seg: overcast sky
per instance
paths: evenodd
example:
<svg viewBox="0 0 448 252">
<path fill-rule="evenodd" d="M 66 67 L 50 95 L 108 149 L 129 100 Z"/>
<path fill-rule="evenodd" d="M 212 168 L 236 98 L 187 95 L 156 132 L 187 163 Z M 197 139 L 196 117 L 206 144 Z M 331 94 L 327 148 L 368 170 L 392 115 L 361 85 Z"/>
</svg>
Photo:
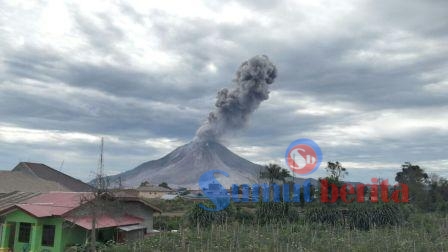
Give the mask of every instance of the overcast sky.
<svg viewBox="0 0 448 252">
<path fill-rule="evenodd" d="M 420 165 L 427 171 L 448 177 L 448 20 L 446 16 L 448 1 L 441 0 L 401 1 L 315 1 L 249 1 L 112 1 L 108 4 L 91 0 L 86 2 L 38 1 L 0 1 L 0 169 L 10 170 L 20 161 L 41 162 L 85 181 L 92 179 L 98 162 L 100 137 L 105 136 L 105 168 L 108 175 L 131 169 L 143 162 L 159 158 L 192 139 L 197 129 L 213 108 L 217 90 L 231 85 L 240 63 L 255 55 L 266 54 L 278 68 L 278 76 L 271 88 L 270 99 L 263 102 L 253 115 L 247 128 L 225 138 L 225 145 L 238 154 L 256 163 L 276 162 L 281 164 L 288 144 L 299 138 L 311 138 L 320 145 L 325 161 L 338 160 L 349 170 L 348 180 L 368 182 L 374 176 L 392 179 L 402 163 L 408 161 Z M 314 177 L 323 175 L 323 165 Z"/>
</svg>

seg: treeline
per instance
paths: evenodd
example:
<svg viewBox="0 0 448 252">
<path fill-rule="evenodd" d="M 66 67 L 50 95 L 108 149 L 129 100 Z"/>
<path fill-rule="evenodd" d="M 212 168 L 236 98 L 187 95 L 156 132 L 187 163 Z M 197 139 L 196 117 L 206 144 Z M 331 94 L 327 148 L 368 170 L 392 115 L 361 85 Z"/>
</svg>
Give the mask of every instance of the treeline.
<svg viewBox="0 0 448 252">
<path fill-rule="evenodd" d="M 183 225 L 202 226 L 208 226 L 212 224 L 222 224 L 232 222 L 251 224 L 293 223 L 320 223 L 330 225 L 342 225 L 350 228 L 367 230 L 373 227 L 404 224 L 412 212 L 435 212 L 448 213 L 448 181 L 435 175 L 430 176 L 419 166 L 406 162 L 402 166 L 395 179 L 397 183 L 406 184 L 406 189 L 399 193 L 405 193 L 407 200 L 399 203 L 391 200 L 385 201 L 381 194 L 381 190 L 388 190 L 389 196 L 394 187 L 382 187 L 383 180 L 378 179 L 376 186 L 366 186 L 363 194 L 368 198 L 374 194 L 376 198 L 360 203 L 355 200 L 348 204 L 340 199 L 336 200 L 328 200 L 326 204 L 321 201 L 321 187 L 311 189 L 314 202 L 305 204 L 302 190 L 300 203 L 270 202 L 246 203 L 233 203 L 224 210 L 215 212 L 205 210 L 196 204 L 187 214 Z M 338 162 L 329 162 L 327 168 L 328 176 L 320 179 L 335 185 L 338 191 L 347 186 L 341 179 L 349 172 Z M 271 184 L 281 179 L 284 186 L 293 186 L 284 180 L 285 174 L 279 166 L 268 165 L 262 175 Z M 324 194 L 331 197 L 331 188 L 327 188 L 330 192 Z M 213 203 L 206 206 L 213 209 Z M 378 191 L 372 193 L 373 189 Z"/>
</svg>

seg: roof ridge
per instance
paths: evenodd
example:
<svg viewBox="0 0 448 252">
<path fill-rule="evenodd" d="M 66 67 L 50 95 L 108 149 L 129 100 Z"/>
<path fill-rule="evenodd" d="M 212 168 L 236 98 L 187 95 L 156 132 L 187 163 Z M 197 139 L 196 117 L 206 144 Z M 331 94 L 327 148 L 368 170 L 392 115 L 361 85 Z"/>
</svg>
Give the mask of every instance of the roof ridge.
<svg viewBox="0 0 448 252">
<path fill-rule="evenodd" d="M 26 168 L 30 171 L 30 173 L 34 175 L 35 176 L 36 176 L 40 178 L 41 177 L 37 176 L 33 170 L 29 165 L 28 167 L 28 162 L 20 162 L 21 165 L 22 163 L 25 167 Z"/>
<path fill-rule="evenodd" d="M 59 175 L 61 175 L 66 178 L 71 180 L 75 180 L 76 181 L 84 184 L 91 187 L 90 185 L 86 183 L 81 180 L 69 175 L 55 169 L 45 164 L 41 163 L 23 162 L 33 173 L 34 174 L 39 177 L 39 176 L 35 174 L 33 168 L 29 168 L 31 167 L 27 165 L 30 164 L 34 164 L 41 165 L 53 172 L 54 172 Z M 63 187 L 65 188 L 64 184 L 59 183 L 61 182 L 55 181 L 53 181 L 59 184 Z M 71 188 L 66 188 L 69 189 Z M 47 180 L 46 178 L 45 180 Z"/>
</svg>

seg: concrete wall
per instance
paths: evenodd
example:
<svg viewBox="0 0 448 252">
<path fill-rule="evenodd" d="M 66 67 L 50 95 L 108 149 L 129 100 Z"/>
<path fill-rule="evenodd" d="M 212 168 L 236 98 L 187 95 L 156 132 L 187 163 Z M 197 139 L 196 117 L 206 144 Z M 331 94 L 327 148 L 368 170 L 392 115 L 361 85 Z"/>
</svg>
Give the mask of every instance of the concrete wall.
<svg viewBox="0 0 448 252">
<path fill-rule="evenodd" d="M 155 198 L 160 198 L 164 195 L 168 193 L 166 192 L 154 192 L 144 191 L 140 191 L 139 193 L 139 197 L 144 198 L 152 199 Z"/>
<path fill-rule="evenodd" d="M 152 209 L 140 202 L 126 202 L 125 205 L 125 209 L 124 207 L 125 212 L 131 215 L 144 219 L 144 223 L 142 224 L 146 226 L 146 232 L 148 233 L 152 231 L 153 229 L 153 215 L 154 213 Z"/>
</svg>

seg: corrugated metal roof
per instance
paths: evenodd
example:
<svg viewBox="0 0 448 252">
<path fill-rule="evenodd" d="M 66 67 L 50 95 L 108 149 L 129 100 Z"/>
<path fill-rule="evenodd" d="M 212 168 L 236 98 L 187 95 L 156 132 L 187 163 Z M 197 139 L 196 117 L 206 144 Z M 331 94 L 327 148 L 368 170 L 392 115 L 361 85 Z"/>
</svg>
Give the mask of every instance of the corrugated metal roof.
<svg viewBox="0 0 448 252">
<path fill-rule="evenodd" d="M 140 218 L 130 215 L 126 215 L 119 217 L 115 217 L 108 215 L 102 215 L 102 216 L 96 218 L 96 228 L 118 227 L 119 226 L 133 225 L 142 223 L 144 220 Z M 76 218 L 66 218 L 66 220 L 71 222 L 86 229 L 91 230 L 92 228 L 92 217 L 90 216 L 82 216 L 84 217 Z"/>
<path fill-rule="evenodd" d="M 19 204 L 16 204 L 17 207 L 32 215 L 36 217 L 40 217 L 61 216 L 70 211 L 80 206 L 82 202 L 92 198 L 92 193 L 66 192 L 51 192 L 49 193 L 41 194 L 35 197 L 33 197 Z"/>
</svg>

